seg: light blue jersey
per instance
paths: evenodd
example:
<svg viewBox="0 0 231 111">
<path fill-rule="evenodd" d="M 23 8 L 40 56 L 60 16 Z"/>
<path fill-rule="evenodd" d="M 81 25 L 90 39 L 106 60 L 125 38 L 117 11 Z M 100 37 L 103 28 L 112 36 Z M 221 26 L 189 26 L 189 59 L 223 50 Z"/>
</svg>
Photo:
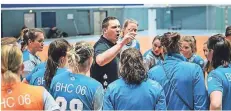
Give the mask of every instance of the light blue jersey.
<svg viewBox="0 0 231 111">
<path fill-rule="evenodd" d="M 41 61 L 39 57 L 35 55 L 33 55 L 28 51 L 30 50 L 26 50 L 24 51 L 23 52 L 23 57 L 24 71 L 24 77 L 26 77 L 26 75 L 30 73 L 35 67 L 36 66 L 41 63 Z"/>
<path fill-rule="evenodd" d="M 45 79 L 44 79 L 46 68 L 42 68 L 44 69 L 41 69 L 34 73 L 31 78 L 30 83 L 32 85 L 40 86 L 44 86 L 48 91 L 50 89 L 46 87 L 45 83 Z M 55 74 L 55 76 L 66 72 L 69 71 L 65 68 L 58 68 Z"/>
<path fill-rule="evenodd" d="M 105 94 L 104 101 L 103 109 L 106 110 L 166 110 L 166 102 L 165 98 L 164 91 L 158 82 L 148 79 L 140 84 L 141 85 L 130 85 L 126 84 L 124 80 L 121 78 L 108 85 L 107 89 Z"/>
<path fill-rule="evenodd" d="M 209 96 L 213 91 L 218 91 L 222 92 L 222 110 L 231 110 L 231 64 L 230 66 L 225 68 L 222 66 L 219 67 L 209 73 L 207 81 L 208 85 L 208 92 Z"/>
<path fill-rule="evenodd" d="M 203 72 L 199 65 L 186 62 L 186 58 L 179 54 L 170 54 L 165 56 L 165 60 L 163 64 L 164 65 L 159 65 L 155 67 L 154 67 L 148 71 L 148 75 L 150 79 L 158 81 L 162 86 L 165 92 L 166 98 L 167 109 L 170 110 L 208 110 L 208 96 L 205 85 L 204 81 Z"/>
<path fill-rule="evenodd" d="M 192 57 L 188 59 L 189 62 L 198 64 L 202 69 L 204 66 L 204 60 L 198 55 L 194 54 L 191 56 Z"/>
<path fill-rule="evenodd" d="M 61 108 L 60 110 L 99 110 L 102 108 L 104 91 L 103 86 L 99 82 L 94 79 L 81 74 L 74 74 L 70 72 L 65 72 L 67 73 L 60 74 L 54 77 L 51 84 L 50 91 L 51 94 L 54 98 L 59 104 Z"/>
<path fill-rule="evenodd" d="M 46 63 L 48 62 L 43 62 L 41 63 L 34 68 L 26 77 L 26 81 L 30 82 L 32 75 L 36 72 L 41 69 L 45 69 L 46 67 Z"/>
<path fill-rule="evenodd" d="M 129 43 L 127 44 L 122 47 L 121 52 L 122 52 L 127 49 L 130 48 L 135 48 L 140 51 L 140 42 L 139 44 L 138 40 L 134 39 Z M 121 36 L 118 41 L 122 41 L 123 38 Z"/>
<path fill-rule="evenodd" d="M 149 49 L 149 50 L 145 52 L 143 56 L 144 60 L 144 64 L 147 70 L 148 70 L 157 65 L 161 65 L 163 62 L 163 61 L 160 56 L 156 56 L 153 52 L 152 49 Z"/>
</svg>

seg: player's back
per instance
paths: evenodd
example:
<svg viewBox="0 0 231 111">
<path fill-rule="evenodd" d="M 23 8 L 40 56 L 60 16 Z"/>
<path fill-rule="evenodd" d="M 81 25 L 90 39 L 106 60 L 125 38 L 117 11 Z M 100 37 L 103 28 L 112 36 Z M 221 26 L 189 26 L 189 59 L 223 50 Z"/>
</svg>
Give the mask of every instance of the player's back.
<svg viewBox="0 0 231 111">
<path fill-rule="evenodd" d="M 1 110 L 44 110 L 46 97 L 44 97 L 44 92 L 46 91 L 43 87 L 37 86 L 33 86 L 23 83 L 19 82 L 14 84 L 8 85 L 2 85 L 1 96 Z M 52 103 L 50 107 L 52 107 L 55 109 L 52 105 Z M 56 105 L 58 106 L 57 103 Z"/>
<path fill-rule="evenodd" d="M 227 67 L 219 66 L 219 67 L 209 73 L 208 78 L 208 92 L 209 96 L 213 91 L 221 91 L 222 93 L 222 110 L 231 110 L 231 104 L 230 106 L 231 100 L 231 64 Z"/>
<path fill-rule="evenodd" d="M 26 77 L 26 82 L 29 83 L 31 79 L 33 74 L 42 69 L 45 69 L 46 67 L 47 62 L 43 62 L 41 63 L 36 66 L 35 67 Z"/>
<path fill-rule="evenodd" d="M 40 69 L 32 75 L 30 82 L 31 85 L 42 86 L 46 87 L 45 86 L 45 81 L 44 77 L 46 69 L 47 68 L 42 68 Z M 56 75 L 66 72 L 68 70 L 65 68 L 58 68 L 55 74 Z"/>
<path fill-rule="evenodd" d="M 162 65 L 155 67 L 149 70 L 148 74 L 150 79 L 158 81 L 162 86 L 164 88 L 166 97 L 166 101 L 168 108 L 168 110 L 180 110 L 201 109 L 207 109 L 208 106 L 207 101 L 208 98 L 204 82 L 203 74 L 202 70 L 199 65 L 193 63 L 187 62 L 184 61 L 184 57 L 178 54 L 179 55 L 175 55 L 167 57 Z"/>
<path fill-rule="evenodd" d="M 61 102 L 61 109 L 66 110 L 72 110 L 76 109 L 81 110 L 97 110 L 102 107 L 102 103 L 101 102 L 103 98 L 103 93 L 104 91 L 102 86 L 99 82 L 92 78 L 88 77 L 84 75 L 78 74 L 74 74 L 70 72 L 65 72 L 54 77 L 51 84 L 50 91 L 51 94 L 54 98 L 60 105 Z"/>
<path fill-rule="evenodd" d="M 143 82 L 139 85 L 129 85 L 121 78 L 108 85 L 109 86 L 105 94 L 104 103 L 103 109 L 106 110 L 166 110 L 166 106 L 164 92 L 162 89 L 162 88 L 159 83 L 150 79 L 146 79 L 148 80 Z"/>
</svg>

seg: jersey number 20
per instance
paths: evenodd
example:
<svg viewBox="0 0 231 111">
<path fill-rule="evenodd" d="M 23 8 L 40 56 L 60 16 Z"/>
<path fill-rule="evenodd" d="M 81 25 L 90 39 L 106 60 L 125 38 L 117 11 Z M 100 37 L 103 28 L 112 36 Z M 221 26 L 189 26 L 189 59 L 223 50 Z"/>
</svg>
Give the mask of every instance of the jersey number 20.
<svg viewBox="0 0 231 111">
<path fill-rule="evenodd" d="M 79 110 L 79 111 L 83 109 L 83 103 L 78 99 L 72 99 L 70 102 L 69 109 L 70 107 L 70 110 L 74 111 L 74 110 Z M 57 96 L 56 101 L 59 105 L 60 103 L 63 105 L 60 106 L 60 110 L 66 110 L 67 106 L 67 102 L 65 98 L 63 97 L 58 97 Z M 77 105 L 77 109 L 75 107 L 75 105 Z"/>
</svg>

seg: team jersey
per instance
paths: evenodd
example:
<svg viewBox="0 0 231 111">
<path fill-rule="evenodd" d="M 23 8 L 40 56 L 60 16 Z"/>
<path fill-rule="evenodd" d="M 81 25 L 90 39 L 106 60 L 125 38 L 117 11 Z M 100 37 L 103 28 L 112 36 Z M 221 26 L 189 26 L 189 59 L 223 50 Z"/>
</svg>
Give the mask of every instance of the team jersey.
<svg viewBox="0 0 231 111">
<path fill-rule="evenodd" d="M 231 64 L 230 66 L 225 68 L 226 67 L 221 66 L 217 68 L 209 73 L 207 81 L 208 87 L 208 92 L 209 96 L 213 91 L 218 91 L 222 92 L 222 110 L 231 110 Z"/>
<path fill-rule="evenodd" d="M 44 76 L 45 74 L 46 68 L 42 68 L 44 69 L 41 69 L 34 73 L 31 78 L 30 83 L 32 85 L 40 86 L 44 86 L 46 88 Z M 65 68 L 58 68 L 55 74 L 55 76 L 59 74 L 66 73 L 64 72 L 69 71 Z M 47 88 L 48 90 L 50 89 L 48 88 Z"/>
<path fill-rule="evenodd" d="M 198 55 L 194 54 L 191 56 L 192 57 L 188 59 L 188 62 L 194 63 L 198 64 L 202 69 L 204 66 L 204 60 Z"/>
<path fill-rule="evenodd" d="M 205 85 L 204 81 L 203 72 L 199 65 L 188 62 L 186 62 L 186 58 L 179 54 L 168 54 L 170 55 L 165 55 L 165 60 L 163 64 L 164 65 L 159 65 L 150 69 L 148 72 L 148 77 L 153 80 L 155 80 L 160 83 L 164 90 L 165 91 L 167 108 L 169 110 L 207 110 L 208 108 L 208 96 Z"/>
<path fill-rule="evenodd" d="M 157 56 L 153 53 L 152 49 L 149 49 L 149 50 L 145 52 L 143 56 L 144 60 L 144 64 L 147 70 L 148 70 L 157 65 L 159 65 L 163 63 L 163 61 L 160 56 Z"/>
<path fill-rule="evenodd" d="M 139 44 L 138 40 L 134 39 L 129 43 L 127 44 L 122 47 L 121 52 L 122 52 L 127 49 L 130 48 L 135 48 L 140 51 L 140 42 Z M 121 36 L 118 41 L 122 41 L 123 38 Z"/>
<path fill-rule="evenodd" d="M 32 86 L 24 83 L 18 82 L 13 84 L 7 85 L 3 85 L 3 83 L 2 82 L 1 91 L 1 110 L 57 110 L 60 108 L 53 98 L 47 91 L 47 90 L 42 87 L 38 86 Z"/>
<path fill-rule="evenodd" d="M 41 69 L 45 69 L 46 67 L 46 63 L 48 62 L 43 62 L 41 63 L 34 68 L 26 77 L 26 81 L 30 82 L 32 75 L 36 72 Z"/>
<path fill-rule="evenodd" d="M 129 85 L 121 78 L 110 84 L 109 85 L 105 93 L 103 109 L 106 110 L 166 110 L 166 103 L 164 91 L 159 83 L 155 81 L 148 79 L 140 84 L 141 85 Z"/>
<path fill-rule="evenodd" d="M 35 67 L 36 66 L 41 63 L 41 61 L 39 57 L 35 55 L 32 55 L 28 50 L 24 50 L 26 51 L 23 51 L 23 57 L 24 71 L 24 77 L 26 77 L 26 75 L 30 73 Z"/>
<path fill-rule="evenodd" d="M 50 89 L 50 91 L 49 91 L 56 101 L 57 103 L 61 105 L 61 110 L 99 110 L 102 108 L 104 91 L 103 86 L 99 82 L 94 79 L 81 74 L 74 74 L 70 72 L 65 72 L 65 73 L 57 75 L 53 78 Z"/>
</svg>

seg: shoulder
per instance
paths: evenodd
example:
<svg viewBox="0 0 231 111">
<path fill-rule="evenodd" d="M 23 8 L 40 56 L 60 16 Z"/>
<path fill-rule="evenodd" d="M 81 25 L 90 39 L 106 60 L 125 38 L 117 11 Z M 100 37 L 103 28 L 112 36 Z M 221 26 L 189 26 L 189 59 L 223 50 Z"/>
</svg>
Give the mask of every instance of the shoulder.
<svg viewBox="0 0 231 111">
<path fill-rule="evenodd" d="M 47 63 L 48 62 L 43 62 L 39 64 L 35 67 L 40 68 L 45 68 Z"/>
<path fill-rule="evenodd" d="M 149 88 L 152 88 L 156 90 L 161 91 L 162 89 L 162 87 L 159 82 L 155 81 L 156 80 L 147 79 L 146 84 L 147 84 L 151 87 Z"/>
<path fill-rule="evenodd" d="M 198 76 L 203 75 L 203 70 L 202 69 L 198 64 L 194 63 L 192 63 L 183 61 L 181 62 L 175 67 L 181 70 L 182 71 L 184 72 L 182 73 L 190 73 L 188 74 L 186 75 L 194 75 L 196 77 L 200 77 Z"/>
<path fill-rule="evenodd" d="M 23 50 L 23 61 L 25 61 L 29 60 L 29 55 L 31 54 L 27 51 L 29 50 L 25 50 L 24 52 Z"/>
<path fill-rule="evenodd" d="M 45 75 L 45 73 L 46 69 L 44 68 L 37 70 L 36 72 L 32 74 L 32 78 L 42 76 L 40 75 Z"/>
<path fill-rule="evenodd" d="M 216 69 L 212 70 L 209 74 L 208 77 L 212 77 L 221 78 L 223 74 L 220 70 L 221 69 Z"/>
<path fill-rule="evenodd" d="M 162 66 L 160 65 L 156 65 L 156 66 L 151 68 L 148 72 L 148 74 L 153 73 L 159 74 L 159 73 L 163 72 Z"/>
<path fill-rule="evenodd" d="M 121 86 L 121 85 L 126 83 L 125 82 L 122 78 L 120 78 L 114 81 L 108 85 L 108 89 L 112 90 L 117 88 Z"/>
<path fill-rule="evenodd" d="M 94 44 L 94 47 L 96 47 L 101 45 L 105 45 L 106 44 L 102 37 L 100 37 L 98 41 Z"/>
<path fill-rule="evenodd" d="M 188 68 L 192 69 L 190 68 L 201 67 L 199 65 L 194 63 L 184 61 L 180 61 L 182 62 L 179 62 L 178 66 L 184 68 L 188 67 Z"/>
<path fill-rule="evenodd" d="M 203 60 L 202 57 L 196 54 L 194 54 L 195 58 L 199 60 Z"/>
<path fill-rule="evenodd" d="M 45 89 L 44 87 L 40 86 L 35 86 L 23 83 L 22 83 L 20 87 L 24 89 L 22 90 L 29 92 L 34 94 L 32 95 L 38 95 L 43 93 Z"/>
<path fill-rule="evenodd" d="M 83 75 L 81 75 L 81 79 L 85 80 L 86 82 L 87 83 L 88 83 L 92 86 L 101 86 L 102 84 L 96 80 L 90 77 Z"/>
<path fill-rule="evenodd" d="M 150 49 L 146 51 L 143 56 L 145 57 L 152 54 L 151 51 L 151 49 Z"/>
<path fill-rule="evenodd" d="M 65 80 L 62 78 L 66 78 L 67 79 L 69 74 L 70 74 L 72 73 L 68 71 L 64 71 L 60 74 L 58 74 L 53 77 L 52 81 L 54 81 Z"/>
<path fill-rule="evenodd" d="M 203 60 L 201 56 L 200 58 L 200 56 L 195 54 L 195 59 L 194 59 L 196 63 L 201 64 L 199 65 L 203 65 L 204 64 L 204 60 Z"/>
</svg>

